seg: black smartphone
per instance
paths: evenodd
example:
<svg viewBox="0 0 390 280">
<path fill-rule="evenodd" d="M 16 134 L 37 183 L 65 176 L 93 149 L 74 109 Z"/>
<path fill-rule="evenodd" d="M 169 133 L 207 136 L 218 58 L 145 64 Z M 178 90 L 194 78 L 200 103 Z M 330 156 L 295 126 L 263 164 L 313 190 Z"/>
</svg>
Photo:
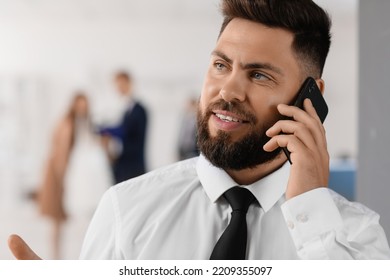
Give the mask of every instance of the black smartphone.
<svg viewBox="0 0 390 280">
<path fill-rule="evenodd" d="M 322 94 L 315 81 L 312 77 L 308 77 L 303 84 L 297 95 L 297 97 L 293 105 L 303 109 L 303 103 L 306 98 L 310 99 L 322 123 L 323 123 L 328 113 L 328 107 Z M 282 148 L 290 163 L 292 164 L 290 156 L 290 153 L 286 147 Z"/>
</svg>

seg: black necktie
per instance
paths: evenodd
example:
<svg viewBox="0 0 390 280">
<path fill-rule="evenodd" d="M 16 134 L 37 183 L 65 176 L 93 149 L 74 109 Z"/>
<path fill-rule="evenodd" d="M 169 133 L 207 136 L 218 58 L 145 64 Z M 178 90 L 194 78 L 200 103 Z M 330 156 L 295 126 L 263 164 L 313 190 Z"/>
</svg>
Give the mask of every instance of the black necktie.
<svg viewBox="0 0 390 280">
<path fill-rule="evenodd" d="M 234 187 L 225 192 L 224 196 L 229 203 L 233 211 L 230 222 L 228 226 L 216 244 L 210 258 L 212 260 L 244 260 L 246 255 L 247 233 L 246 213 L 250 205 L 255 199 L 252 193 L 247 189 L 240 187 Z"/>
</svg>

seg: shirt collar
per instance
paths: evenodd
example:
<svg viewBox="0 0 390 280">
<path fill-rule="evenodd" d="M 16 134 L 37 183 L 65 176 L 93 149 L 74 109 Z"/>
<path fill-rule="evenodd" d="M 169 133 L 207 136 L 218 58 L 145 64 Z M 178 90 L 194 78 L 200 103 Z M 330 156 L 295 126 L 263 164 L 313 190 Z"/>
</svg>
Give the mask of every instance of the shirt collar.
<svg viewBox="0 0 390 280">
<path fill-rule="evenodd" d="M 267 212 L 281 197 L 285 192 L 289 175 L 290 166 L 287 162 L 282 167 L 258 181 L 250 185 L 244 186 L 250 190 L 256 198 L 265 212 Z M 238 185 L 224 170 L 213 165 L 201 154 L 199 157 L 196 168 L 199 179 L 206 193 L 211 201 L 215 203 L 224 192 L 233 187 Z"/>
</svg>

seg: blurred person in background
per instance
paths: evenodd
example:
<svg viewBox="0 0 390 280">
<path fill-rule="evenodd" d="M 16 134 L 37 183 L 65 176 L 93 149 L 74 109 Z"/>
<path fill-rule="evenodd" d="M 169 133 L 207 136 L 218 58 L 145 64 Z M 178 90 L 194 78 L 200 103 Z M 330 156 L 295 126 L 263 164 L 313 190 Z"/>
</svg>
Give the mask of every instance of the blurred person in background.
<svg viewBox="0 0 390 280">
<path fill-rule="evenodd" d="M 50 218 L 53 222 L 52 241 L 52 259 L 61 259 L 61 240 L 63 224 L 68 217 L 85 217 L 89 220 L 101 196 L 107 187 L 112 184 L 112 180 L 108 161 L 97 135 L 93 134 L 92 126 L 90 121 L 88 100 L 85 93 L 81 91 L 77 91 L 65 116 L 60 120 L 53 133 L 52 144 L 44 174 L 43 181 L 38 192 L 38 203 L 41 214 Z"/>
<path fill-rule="evenodd" d="M 134 99 L 133 94 L 133 81 L 131 76 L 127 72 L 121 71 L 116 73 L 114 80 L 117 92 L 121 95 L 127 105 L 126 109 L 120 123 L 116 126 L 112 127 L 105 127 L 100 129 L 106 147 L 113 166 L 113 171 L 116 184 L 126 180 L 143 174 L 146 172 L 145 156 L 145 148 L 147 124 L 147 113 L 142 104 Z M 120 151 L 116 154 L 113 153 L 113 149 L 109 149 L 111 140 L 117 140 L 120 144 Z"/>
<path fill-rule="evenodd" d="M 182 160 L 194 157 L 199 155 L 199 151 L 197 147 L 196 125 L 197 103 L 198 103 L 197 99 L 193 97 L 193 98 L 188 99 L 182 119 L 179 132 L 178 145 L 178 150 L 179 160 Z"/>
</svg>

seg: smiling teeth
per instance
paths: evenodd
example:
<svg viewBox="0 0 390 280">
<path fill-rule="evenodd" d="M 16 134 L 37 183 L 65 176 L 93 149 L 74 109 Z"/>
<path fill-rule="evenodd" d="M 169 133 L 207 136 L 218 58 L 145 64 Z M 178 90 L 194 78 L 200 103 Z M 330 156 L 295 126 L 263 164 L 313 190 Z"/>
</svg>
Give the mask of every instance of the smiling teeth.
<svg viewBox="0 0 390 280">
<path fill-rule="evenodd" d="M 216 116 L 220 119 L 224 121 L 235 122 L 241 122 L 241 121 L 235 118 L 228 116 L 220 114 L 216 114 Z"/>
</svg>

